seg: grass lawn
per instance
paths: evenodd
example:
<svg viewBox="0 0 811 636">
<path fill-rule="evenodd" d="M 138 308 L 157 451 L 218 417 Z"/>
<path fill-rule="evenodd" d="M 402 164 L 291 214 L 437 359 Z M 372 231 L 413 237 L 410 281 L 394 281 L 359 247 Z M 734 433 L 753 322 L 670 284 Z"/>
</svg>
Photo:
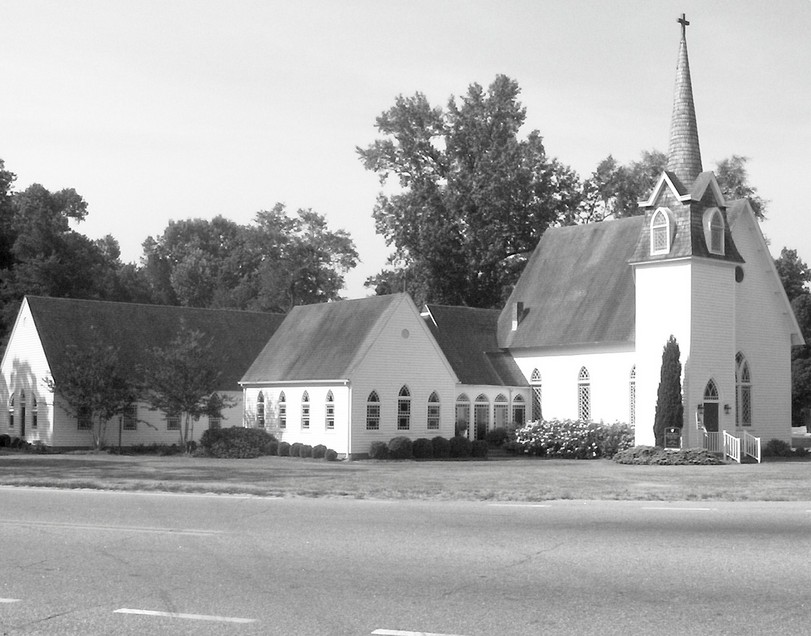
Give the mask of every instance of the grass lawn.
<svg viewBox="0 0 811 636">
<path fill-rule="evenodd" d="M 437 462 L 383 461 L 329 462 L 308 459 L 272 457 L 244 460 L 193 458 L 184 456 L 46 455 L 10 453 L 0 455 L 0 485 L 212 493 L 240 493 L 264 496 L 348 497 L 359 498 L 520 501 L 538 501 L 560 499 L 684 500 L 715 501 L 722 500 L 811 501 L 811 461 L 775 461 L 759 464 L 708 466 L 645 466 L 621 465 L 605 460 L 555 460 L 523 459 Z"/>
</svg>

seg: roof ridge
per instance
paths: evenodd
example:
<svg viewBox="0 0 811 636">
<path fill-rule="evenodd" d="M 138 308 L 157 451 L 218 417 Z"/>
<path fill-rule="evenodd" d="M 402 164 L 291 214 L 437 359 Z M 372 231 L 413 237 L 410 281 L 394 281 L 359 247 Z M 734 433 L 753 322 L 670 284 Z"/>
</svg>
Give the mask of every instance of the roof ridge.
<svg viewBox="0 0 811 636">
<path fill-rule="evenodd" d="M 132 307 L 143 307 L 163 309 L 174 309 L 195 311 L 222 312 L 228 312 L 245 314 L 272 315 L 285 315 L 285 313 L 231 308 L 218 308 L 196 307 L 177 305 L 156 304 L 150 303 L 122 301 L 118 301 L 102 299 L 87 299 L 67 297 L 44 296 L 31 294 L 24 296 L 29 299 L 62 302 L 115 305 L 124 305 Z"/>
</svg>

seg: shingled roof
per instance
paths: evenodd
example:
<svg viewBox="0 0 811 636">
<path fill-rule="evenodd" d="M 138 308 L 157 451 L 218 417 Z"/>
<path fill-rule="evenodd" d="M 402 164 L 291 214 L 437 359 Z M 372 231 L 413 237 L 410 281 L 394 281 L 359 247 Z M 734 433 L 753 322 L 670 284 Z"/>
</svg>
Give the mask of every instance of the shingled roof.
<svg viewBox="0 0 811 636">
<path fill-rule="evenodd" d="M 635 334 L 635 289 L 632 271 L 629 263 L 646 219 L 640 216 L 585 225 L 548 229 L 543 235 L 498 320 L 498 344 L 500 348 L 525 348 L 585 344 L 633 342 Z M 523 311 L 517 329 L 512 330 L 512 318 L 515 304 L 523 302 Z"/>
<path fill-rule="evenodd" d="M 360 360 L 371 345 L 376 326 L 383 323 L 407 297 L 404 293 L 359 299 L 294 307 L 242 378 L 243 384 L 288 381 L 338 380 L 348 378 L 356 360 Z"/>
<path fill-rule="evenodd" d="M 240 390 L 238 382 L 251 362 L 258 354 L 284 319 L 284 315 L 255 312 L 138 304 L 28 296 L 27 301 L 54 379 L 58 383 L 60 379 L 58 375 L 65 361 L 68 346 L 86 347 L 92 343 L 117 346 L 126 367 L 134 371 L 145 363 L 149 349 L 166 345 L 180 333 L 197 330 L 210 340 L 221 371 L 221 390 Z"/>
<path fill-rule="evenodd" d="M 493 310 L 454 306 L 427 305 L 425 319 L 438 344 L 454 370 L 461 383 L 468 384 L 507 386 L 524 386 L 526 381 L 511 355 L 499 349 L 497 341 L 497 328 L 500 310 Z"/>
</svg>

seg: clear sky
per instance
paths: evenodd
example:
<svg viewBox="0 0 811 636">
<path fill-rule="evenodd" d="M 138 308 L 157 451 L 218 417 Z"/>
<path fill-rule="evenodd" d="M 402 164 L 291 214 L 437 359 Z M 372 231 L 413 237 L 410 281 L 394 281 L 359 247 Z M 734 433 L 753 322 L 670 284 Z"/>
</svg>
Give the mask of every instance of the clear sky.
<svg viewBox="0 0 811 636">
<path fill-rule="evenodd" d="M 353 236 L 363 263 L 346 278 L 349 298 L 368 295 L 361 283 L 383 266 L 389 250 L 375 232 L 371 214 L 379 186 L 376 176 L 364 170 L 354 149 L 375 139 L 374 118 L 393 104 L 396 95 L 423 92 L 438 106 L 476 82 L 486 86 L 500 73 L 518 80 L 529 119 L 522 134 L 538 128 L 548 151 L 585 177 L 610 153 L 622 163 L 639 158 L 642 149 L 667 149 L 679 34 L 678 16 L 684 11 L 691 23 L 687 36 L 704 169 L 735 153 L 749 157 L 750 180 L 771 204 L 763 228 L 775 256 L 786 245 L 811 264 L 811 212 L 803 189 L 811 169 L 811 0 L 656 0 L 499 0 L 337 0 L 333 1 L 147 0 L 0 0 L 0 157 L 17 176 L 17 190 L 37 181 L 52 190 L 73 186 L 89 202 L 89 219 L 77 228 L 93 238 L 111 234 L 120 241 L 124 261 L 138 261 L 144 238 L 160 234 L 171 219 L 221 215 L 248 224 L 256 212 L 283 201 L 290 210 L 311 207 Z"/>
</svg>

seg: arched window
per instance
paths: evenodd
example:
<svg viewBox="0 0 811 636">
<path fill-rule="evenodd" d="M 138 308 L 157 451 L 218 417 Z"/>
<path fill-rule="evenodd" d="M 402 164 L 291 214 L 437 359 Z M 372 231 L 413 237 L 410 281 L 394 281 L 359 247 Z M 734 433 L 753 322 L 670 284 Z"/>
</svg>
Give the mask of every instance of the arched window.
<svg viewBox="0 0 811 636">
<path fill-rule="evenodd" d="M 137 430 L 137 406 L 134 404 L 129 404 L 124 410 L 122 414 L 122 426 L 124 430 Z"/>
<path fill-rule="evenodd" d="M 521 427 L 525 425 L 526 421 L 526 406 L 524 397 L 520 395 L 516 395 L 513 399 L 513 414 L 512 421 L 516 426 Z"/>
<path fill-rule="evenodd" d="M 740 351 L 736 356 L 736 371 L 735 375 L 736 385 L 736 426 L 751 426 L 752 422 L 752 385 L 749 365 L 744 355 Z"/>
<path fill-rule="evenodd" d="M 474 408 L 474 440 L 485 439 L 486 434 L 490 427 L 490 404 L 486 395 L 481 394 L 476 397 Z"/>
<path fill-rule="evenodd" d="M 35 429 L 38 427 L 38 401 L 36 395 L 32 395 L 32 428 Z"/>
<path fill-rule="evenodd" d="M 307 391 L 304 391 L 302 396 L 301 409 L 301 429 L 309 429 L 310 425 L 310 406 L 309 395 Z"/>
<path fill-rule="evenodd" d="M 506 428 L 508 423 L 508 418 L 509 404 L 507 399 L 503 394 L 499 394 L 495 399 L 494 410 L 494 426 L 499 427 Z"/>
<path fill-rule="evenodd" d="M 24 436 L 27 422 L 26 421 L 26 395 L 24 390 L 20 390 L 20 399 L 19 403 L 20 409 L 20 434 Z"/>
<path fill-rule="evenodd" d="M 400 390 L 398 396 L 398 405 L 397 430 L 410 430 L 411 405 L 411 395 L 407 386 L 403 385 Z"/>
<path fill-rule="evenodd" d="M 328 431 L 334 429 L 335 425 L 335 412 L 334 397 L 331 389 L 327 394 L 326 398 L 325 411 L 325 427 Z"/>
<path fill-rule="evenodd" d="M 455 434 L 469 437 L 470 413 L 470 400 L 468 396 L 463 393 L 456 398 L 455 413 Z"/>
<path fill-rule="evenodd" d="M 265 399 L 264 395 L 262 391 L 260 391 L 257 398 L 256 413 L 256 420 L 258 428 L 265 428 Z"/>
<path fill-rule="evenodd" d="M 282 391 L 279 396 L 278 401 L 278 413 L 279 429 L 286 429 L 287 417 L 287 412 L 286 397 L 284 392 Z"/>
<path fill-rule="evenodd" d="M 9 397 L 8 404 L 8 428 L 14 428 L 15 401 L 15 397 L 13 391 Z"/>
<path fill-rule="evenodd" d="M 705 238 L 709 251 L 714 254 L 724 255 L 724 223 L 722 213 L 716 208 L 708 210 L 705 214 L 704 223 Z"/>
<path fill-rule="evenodd" d="M 209 429 L 221 429 L 221 417 L 218 415 L 208 415 L 208 425 Z M 209 403 L 213 403 L 222 405 L 222 400 L 218 394 L 215 392 L 211 394 L 209 399 Z"/>
<path fill-rule="evenodd" d="M 658 208 L 651 219 L 650 234 L 650 251 L 651 255 L 664 255 L 670 252 L 671 244 L 671 229 L 670 217 L 666 208 Z"/>
<path fill-rule="evenodd" d="M 636 366 L 634 365 L 631 370 L 629 381 L 629 423 L 631 426 L 635 426 L 636 407 Z"/>
<path fill-rule="evenodd" d="M 430 430 L 438 430 L 440 425 L 440 399 L 436 391 L 433 391 L 430 395 L 428 401 L 428 405 L 427 428 Z"/>
<path fill-rule="evenodd" d="M 369 395 L 367 399 L 366 412 L 366 430 L 379 430 L 380 424 L 380 401 L 377 392 L 373 390 Z"/>
<path fill-rule="evenodd" d="M 532 421 L 538 421 L 542 420 L 542 385 L 541 374 L 537 368 L 532 371 L 530 382 L 532 390 Z"/>
<path fill-rule="evenodd" d="M 713 401 L 717 402 L 719 398 L 717 386 L 713 379 L 710 379 L 705 387 L 704 398 L 705 401 Z"/>
<path fill-rule="evenodd" d="M 578 419 L 582 422 L 587 422 L 591 420 L 591 405 L 590 382 L 590 376 L 588 371 L 585 367 L 581 367 L 578 376 Z"/>
</svg>

